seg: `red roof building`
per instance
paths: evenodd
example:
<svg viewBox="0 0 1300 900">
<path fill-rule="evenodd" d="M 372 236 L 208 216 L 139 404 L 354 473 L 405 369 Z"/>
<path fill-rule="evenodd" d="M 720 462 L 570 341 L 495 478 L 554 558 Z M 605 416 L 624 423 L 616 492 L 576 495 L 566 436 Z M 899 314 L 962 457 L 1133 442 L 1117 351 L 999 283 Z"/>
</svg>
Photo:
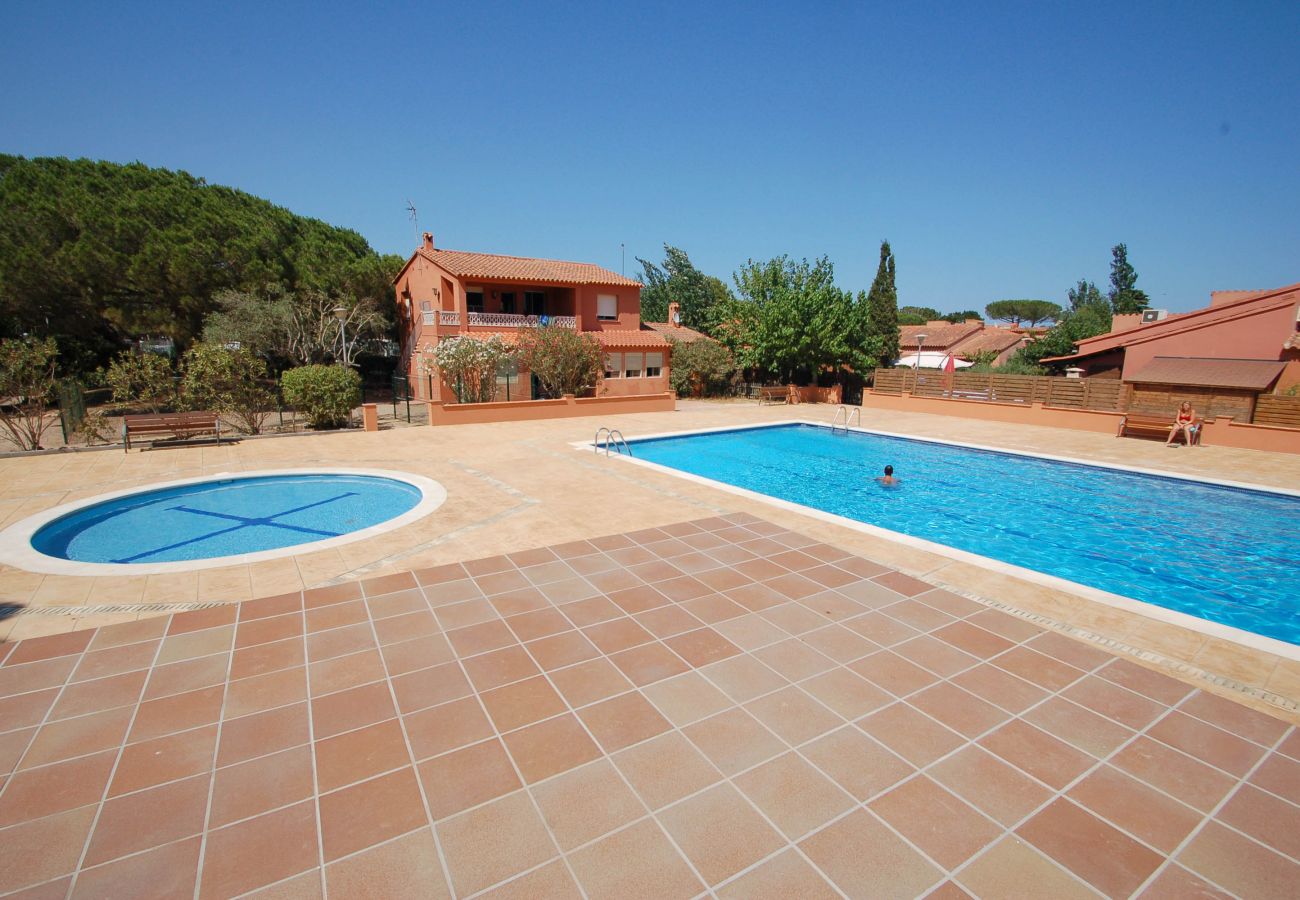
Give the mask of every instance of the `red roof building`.
<svg viewBox="0 0 1300 900">
<path fill-rule="evenodd" d="M 900 326 L 900 350 L 903 355 L 919 352 L 953 353 L 957 358 L 972 361 L 977 353 L 992 351 L 996 354 L 992 361 L 993 365 L 1002 365 L 1032 337 L 1031 333 L 1014 327 L 1008 328 L 987 326 L 981 319 L 969 319 L 961 323 L 952 323 L 942 320 L 928 322 L 924 325 Z"/>
</svg>

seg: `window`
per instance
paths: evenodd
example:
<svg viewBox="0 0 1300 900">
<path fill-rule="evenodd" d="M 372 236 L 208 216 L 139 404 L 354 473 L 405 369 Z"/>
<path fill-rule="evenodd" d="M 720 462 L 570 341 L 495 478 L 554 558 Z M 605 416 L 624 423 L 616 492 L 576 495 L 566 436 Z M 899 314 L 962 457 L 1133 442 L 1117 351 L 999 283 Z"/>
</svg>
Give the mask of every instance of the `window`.
<svg viewBox="0 0 1300 900">
<path fill-rule="evenodd" d="M 467 308 L 468 312 L 475 313 L 483 313 L 484 294 L 482 288 L 470 288 L 466 290 Z"/>
<path fill-rule="evenodd" d="M 603 321 L 617 321 L 618 317 L 617 302 L 617 297 L 614 295 L 598 295 L 597 300 L 597 319 Z"/>
<path fill-rule="evenodd" d="M 505 314 L 513 314 L 515 311 L 515 304 L 516 296 L 514 292 L 505 292 L 501 294 L 501 307 L 500 311 Z"/>
<path fill-rule="evenodd" d="M 627 353 L 625 356 L 625 377 L 634 378 L 642 376 L 642 369 L 643 353 Z"/>
<path fill-rule="evenodd" d="M 621 376 L 622 362 L 622 354 L 618 353 L 611 353 L 606 355 L 605 360 L 605 368 L 604 377 L 608 379 L 617 378 Z"/>
<path fill-rule="evenodd" d="M 545 293 L 538 291 L 526 291 L 524 294 L 524 315 L 539 316 L 545 314 Z"/>
<path fill-rule="evenodd" d="M 645 373 L 646 377 L 656 377 L 660 376 L 663 363 L 663 358 L 664 354 L 660 352 L 654 353 L 647 353 L 645 357 Z"/>
<path fill-rule="evenodd" d="M 421 301 L 421 308 L 423 325 L 434 325 L 434 314 L 431 301 Z"/>
</svg>

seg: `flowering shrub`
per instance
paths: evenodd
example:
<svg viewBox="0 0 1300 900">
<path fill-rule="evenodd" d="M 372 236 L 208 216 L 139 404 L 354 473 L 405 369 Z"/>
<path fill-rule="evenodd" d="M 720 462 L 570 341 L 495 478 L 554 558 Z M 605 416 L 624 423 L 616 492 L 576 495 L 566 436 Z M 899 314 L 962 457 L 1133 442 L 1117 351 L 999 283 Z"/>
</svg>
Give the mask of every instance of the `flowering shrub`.
<svg viewBox="0 0 1300 900">
<path fill-rule="evenodd" d="M 604 353 L 599 341 L 589 334 L 581 334 L 570 329 L 553 326 L 544 326 L 522 330 L 519 340 L 519 362 L 537 377 L 545 393 L 552 398 L 567 394 L 577 396 L 595 387 L 602 375 L 604 367 Z"/>
<path fill-rule="evenodd" d="M 435 351 L 434 360 L 444 379 L 456 390 L 458 402 L 465 403 L 491 402 L 495 396 L 498 370 L 514 359 L 515 351 L 496 334 L 484 340 L 470 337 L 456 337 L 440 342 Z"/>
</svg>

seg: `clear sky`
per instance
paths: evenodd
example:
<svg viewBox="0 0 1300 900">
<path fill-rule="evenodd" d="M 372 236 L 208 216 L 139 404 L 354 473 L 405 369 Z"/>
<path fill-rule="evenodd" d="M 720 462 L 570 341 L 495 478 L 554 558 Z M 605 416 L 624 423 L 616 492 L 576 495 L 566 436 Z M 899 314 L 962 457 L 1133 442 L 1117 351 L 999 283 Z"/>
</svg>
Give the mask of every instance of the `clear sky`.
<svg viewBox="0 0 1300 900">
<path fill-rule="evenodd" d="M 660 260 L 665 241 L 685 249 L 700 269 L 725 279 L 748 258 L 830 256 L 842 287 L 864 290 L 873 278 L 882 237 L 895 247 L 900 304 L 979 310 L 994 298 L 1034 297 L 1062 302 L 1080 276 L 1107 287 L 1111 246 L 1122 240 L 1154 305 L 1181 311 L 1206 304 L 1211 289 L 1271 287 L 1300 280 L 1300 6 L 1298 2 L 746 3 L 250 3 L 9 3 L 0 32 L 0 152 L 79 156 L 178 168 L 362 233 L 378 251 L 408 254 L 417 242 L 407 200 L 442 247 L 598 262 L 634 274 L 637 256 Z"/>
</svg>

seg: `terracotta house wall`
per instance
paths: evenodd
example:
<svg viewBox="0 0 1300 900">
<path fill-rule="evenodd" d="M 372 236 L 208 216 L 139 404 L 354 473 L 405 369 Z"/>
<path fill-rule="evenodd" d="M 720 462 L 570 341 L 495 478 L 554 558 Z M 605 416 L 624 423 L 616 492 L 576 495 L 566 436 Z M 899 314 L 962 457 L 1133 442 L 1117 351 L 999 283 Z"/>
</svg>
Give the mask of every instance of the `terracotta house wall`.
<svg viewBox="0 0 1300 900">
<path fill-rule="evenodd" d="M 1258 359 L 1277 360 L 1282 357 L 1282 344 L 1295 330 L 1296 307 L 1289 305 L 1226 321 L 1210 323 L 1205 327 L 1129 344 L 1124 353 L 1124 377 L 1128 378 L 1156 357 L 1203 357 L 1225 359 Z"/>
<path fill-rule="evenodd" d="M 640 288 L 624 286 L 582 285 L 576 289 L 577 299 L 576 307 L 580 316 L 579 327 L 584 331 L 625 330 L 637 330 L 640 326 Z M 597 317 L 597 295 L 615 295 L 618 301 L 618 321 L 599 321 Z"/>
</svg>

